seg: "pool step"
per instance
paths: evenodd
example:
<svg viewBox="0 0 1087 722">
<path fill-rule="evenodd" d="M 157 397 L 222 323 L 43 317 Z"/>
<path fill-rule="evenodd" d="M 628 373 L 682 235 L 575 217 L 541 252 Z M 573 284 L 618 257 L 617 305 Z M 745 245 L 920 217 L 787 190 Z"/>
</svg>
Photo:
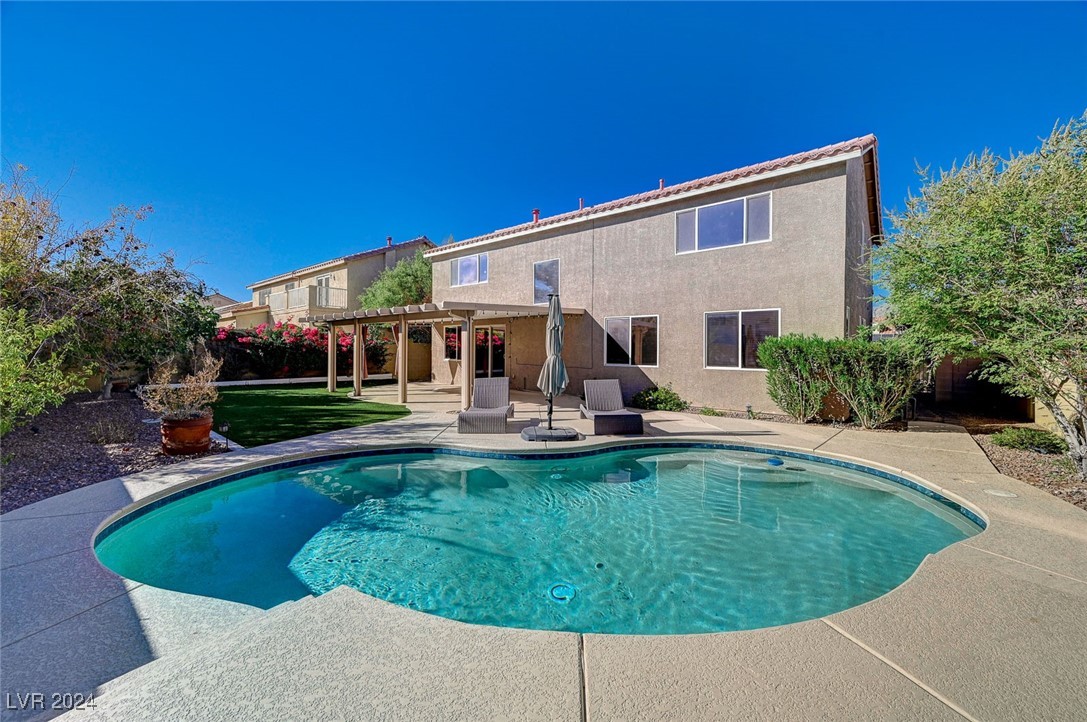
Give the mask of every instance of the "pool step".
<svg viewBox="0 0 1087 722">
<path fill-rule="evenodd" d="M 563 633 L 542 633 L 461 623 L 412 611 L 340 586 L 324 595 L 277 608 L 216 638 L 148 664 L 103 688 L 93 713 L 80 712 L 79 720 L 193 720 L 396 719 L 580 719 L 582 710 L 579 635 Z"/>
<path fill-rule="evenodd" d="M 205 658 L 217 654 L 217 650 L 229 649 L 239 640 L 245 639 L 313 601 L 315 597 L 307 596 L 297 600 L 288 601 L 266 610 L 259 610 L 248 614 L 235 623 L 223 629 L 206 633 L 179 648 L 176 644 L 161 656 L 150 662 L 134 669 L 100 686 L 96 694 L 99 698 L 106 694 L 113 695 L 133 684 L 139 685 L 143 679 L 157 674 L 159 669 L 173 666 L 186 660 Z"/>
</svg>

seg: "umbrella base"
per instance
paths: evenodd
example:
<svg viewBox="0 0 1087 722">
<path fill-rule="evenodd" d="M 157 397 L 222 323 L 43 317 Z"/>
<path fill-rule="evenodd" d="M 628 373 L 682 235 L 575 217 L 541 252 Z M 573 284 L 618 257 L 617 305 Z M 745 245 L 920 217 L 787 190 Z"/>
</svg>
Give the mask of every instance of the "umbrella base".
<svg viewBox="0 0 1087 722">
<path fill-rule="evenodd" d="M 574 441 L 580 438 L 578 432 L 571 428 L 557 427 L 549 429 L 543 426 L 532 426 L 526 428 L 521 431 L 521 439 L 528 441 Z"/>
</svg>

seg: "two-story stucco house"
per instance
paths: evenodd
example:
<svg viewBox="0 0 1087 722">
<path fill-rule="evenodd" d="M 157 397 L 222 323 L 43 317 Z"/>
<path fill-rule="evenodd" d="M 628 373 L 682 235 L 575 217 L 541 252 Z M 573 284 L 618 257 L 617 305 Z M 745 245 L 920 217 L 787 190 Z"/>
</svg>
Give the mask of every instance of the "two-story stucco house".
<svg viewBox="0 0 1087 722">
<path fill-rule="evenodd" d="M 571 380 L 568 393 L 580 394 L 584 379 L 619 378 L 627 397 L 645 386 L 667 384 L 691 403 L 723 409 L 773 411 L 755 351 L 764 338 L 794 332 L 840 338 L 871 322 L 871 278 L 865 263 L 870 247 L 882 234 L 875 136 L 865 137 L 671 186 L 558 215 L 432 249 L 434 301 L 527 306 L 547 304 L 549 292 L 558 292 L 564 307 L 578 310 L 567 318 L 564 357 Z M 510 377 L 512 389 L 534 389 L 544 357 L 544 316 L 513 315 L 490 323 L 474 322 L 472 339 L 464 338 L 465 323 L 436 323 L 432 367 L 437 383 L 458 383 L 462 375 Z M 474 368 L 462 369 L 463 343 L 475 343 Z"/>
<path fill-rule="evenodd" d="M 383 271 L 394 266 L 401 260 L 414 256 L 417 251 L 431 249 L 436 246 L 425 235 L 405 242 L 395 243 L 389 237 L 384 247 L 340 257 L 284 273 L 246 286 L 252 291 L 252 300 L 220 308 L 220 327 L 252 328 L 260 324 L 293 319 L 298 322 L 307 317 L 357 307 L 357 299 Z"/>
</svg>

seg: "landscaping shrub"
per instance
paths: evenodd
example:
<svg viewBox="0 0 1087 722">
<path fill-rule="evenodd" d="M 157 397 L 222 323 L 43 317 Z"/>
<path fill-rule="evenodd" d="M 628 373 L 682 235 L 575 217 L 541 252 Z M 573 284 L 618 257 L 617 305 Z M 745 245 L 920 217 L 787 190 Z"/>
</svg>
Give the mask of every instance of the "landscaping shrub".
<svg viewBox="0 0 1087 722">
<path fill-rule="evenodd" d="M 711 407 L 702 407 L 699 411 L 700 415 L 716 417 L 724 416 L 723 413 Z"/>
<path fill-rule="evenodd" d="M 102 419 L 93 423 L 87 430 L 88 440 L 92 443 L 101 445 L 134 442 L 137 436 L 137 428 L 130 423 L 113 419 Z"/>
<path fill-rule="evenodd" d="M 991 439 L 994 444 L 1009 448 L 1033 451 L 1045 454 L 1062 454 L 1068 451 L 1068 445 L 1063 439 L 1048 431 L 1040 429 L 1017 427 L 1008 427 L 992 435 Z"/>
<path fill-rule="evenodd" d="M 767 390 L 770 397 L 779 408 L 800 422 L 808 422 L 818 416 L 824 399 L 831 390 L 831 385 L 826 374 L 828 343 L 825 339 L 794 334 L 766 339 L 759 345 L 757 353 L 760 364 L 767 369 Z"/>
<path fill-rule="evenodd" d="M 862 428 L 876 428 L 896 418 L 914 391 L 924 359 L 917 348 L 894 339 L 873 342 L 859 335 L 850 339 L 824 339 L 793 334 L 764 340 L 758 348 L 759 361 L 767 370 L 767 388 L 769 396 L 782 410 L 803 423 L 818 417 L 829 394 L 836 393 L 847 404 L 854 419 Z"/>
<path fill-rule="evenodd" d="M 896 418 L 910 398 L 918 381 L 923 359 L 915 347 L 894 339 L 873 342 L 858 336 L 850 339 L 827 341 L 827 365 L 825 371 L 831 386 L 848 403 L 857 423 L 864 428 L 876 428 Z"/>
<path fill-rule="evenodd" d="M 691 405 L 679 396 L 676 392 L 671 389 L 670 384 L 663 387 L 652 386 L 637 392 L 632 399 L 632 406 L 649 410 L 686 411 Z"/>
</svg>

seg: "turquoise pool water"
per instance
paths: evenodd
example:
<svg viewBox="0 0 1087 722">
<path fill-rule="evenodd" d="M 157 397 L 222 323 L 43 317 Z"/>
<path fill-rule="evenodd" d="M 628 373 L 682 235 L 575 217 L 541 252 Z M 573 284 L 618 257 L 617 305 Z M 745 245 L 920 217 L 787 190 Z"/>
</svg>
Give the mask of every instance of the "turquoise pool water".
<svg viewBox="0 0 1087 722">
<path fill-rule="evenodd" d="M 356 457 L 269 471 L 197 491 L 110 526 L 95 546 L 101 562 L 124 577 L 158 587 L 267 607 L 345 585 L 396 604 L 466 622 L 525 628 L 605 633 L 668 634 L 752 629 L 820 617 L 874 599 L 907 580 L 925 556 L 981 531 L 957 509 L 894 481 L 817 461 L 736 450 L 671 446 L 630 448 L 570 458 L 498 458 L 431 451 Z"/>
</svg>

